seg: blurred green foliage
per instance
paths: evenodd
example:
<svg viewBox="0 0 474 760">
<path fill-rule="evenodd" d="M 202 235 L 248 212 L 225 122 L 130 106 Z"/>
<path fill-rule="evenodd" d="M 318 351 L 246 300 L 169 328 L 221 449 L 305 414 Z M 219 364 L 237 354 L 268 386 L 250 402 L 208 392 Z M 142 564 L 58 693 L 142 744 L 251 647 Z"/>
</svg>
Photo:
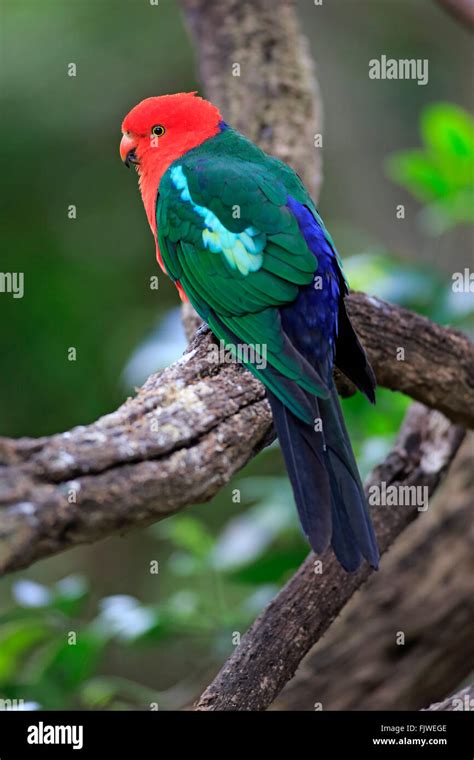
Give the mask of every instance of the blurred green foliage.
<svg viewBox="0 0 474 760">
<path fill-rule="evenodd" d="M 86 423 L 117 407 L 131 389 L 117 382 L 128 356 L 158 315 L 177 302 L 174 287 L 162 276 L 158 292 L 149 287 L 150 277 L 158 274 L 153 240 L 145 218 L 134 172 L 124 169 L 118 153 L 123 118 L 133 105 L 150 94 L 196 89 L 192 50 L 175 0 L 162 0 L 158 6 L 134 0 L 44 0 L 3 0 L 1 24 L 1 83 L 2 117 L 0 124 L 4 185 L 1 201 L 2 227 L 1 271 L 25 273 L 25 298 L 0 297 L 0 343 L 3 361 L 0 376 L 0 423 L 2 435 L 38 435 L 52 433 Z M 77 361 L 68 361 L 68 347 L 76 348 Z M 68 216 L 70 203 L 76 206 L 76 219 Z M 70 61 L 76 65 L 76 76 L 68 76 Z"/>
<path fill-rule="evenodd" d="M 124 679 L 92 677 L 101 663 L 105 649 L 115 640 L 128 643 L 139 641 L 146 636 L 156 637 L 160 627 L 157 613 L 128 597 L 119 597 L 102 600 L 100 612 L 87 623 L 80 619 L 91 592 L 83 576 L 69 576 L 50 587 L 26 580 L 15 582 L 12 588 L 16 606 L 0 614 L 0 692 L 4 700 L 23 700 L 29 709 L 57 709 L 109 707 L 115 709 L 129 706 L 138 695 L 152 701 L 158 698 L 154 692 Z M 118 619 L 125 621 L 126 629 L 117 624 Z"/>
<path fill-rule="evenodd" d="M 388 159 L 387 168 L 390 176 L 413 193 L 424 205 L 423 218 L 426 228 L 434 234 L 440 234 L 456 224 L 474 222 L 474 119 L 462 109 L 450 103 L 437 103 L 425 108 L 421 117 L 421 134 L 424 144 L 422 149 L 398 152 Z"/>
</svg>

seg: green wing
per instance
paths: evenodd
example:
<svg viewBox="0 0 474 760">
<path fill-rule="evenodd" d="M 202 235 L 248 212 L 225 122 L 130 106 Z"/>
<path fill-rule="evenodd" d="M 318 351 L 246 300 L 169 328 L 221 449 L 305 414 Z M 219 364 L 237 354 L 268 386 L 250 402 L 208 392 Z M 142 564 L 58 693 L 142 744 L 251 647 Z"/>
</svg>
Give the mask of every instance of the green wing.
<svg viewBox="0 0 474 760">
<path fill-rule="evenodd" d="M 219 339 L 226 342 L 238 355 L 238 346 L 243 343 L 254 347 L 254 360 L 244 359 L 246 366 L 269 387 L 278 398 L 301 419 L 311 422 L 311 409 L 303 391 L 327 398 L 328 388 L 318 373 L 291 344 L 282 329 L 279 308 L 294 302 L 301 286 L 311 284 L 317 267 L 317 259 L 307 246 L 296 219 L 287 207 L 287 188 L 263 166 L 227 156 L 198 157 L 193 160 L 183 159 L 172 165 L 160 183 L 157 211 L 157 221 L 160 250 L 168 274 L 181 284 L 191 303 Z"/>
</svg>

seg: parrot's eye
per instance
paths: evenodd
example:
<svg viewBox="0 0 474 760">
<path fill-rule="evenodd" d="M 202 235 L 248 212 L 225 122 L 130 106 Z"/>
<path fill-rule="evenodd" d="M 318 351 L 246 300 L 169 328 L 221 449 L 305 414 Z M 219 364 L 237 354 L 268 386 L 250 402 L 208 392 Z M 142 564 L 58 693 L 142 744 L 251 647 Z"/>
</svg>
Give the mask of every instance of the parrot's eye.
<svg viewBox="0 0 474 760">
<path fill-rule="evenodd" d="M 159 137 L 165 134 L 165 128 L 161 125 L 156 125 L 154 126 L 153 126 L 151 131 L 153 135 Z"/>
</svg>

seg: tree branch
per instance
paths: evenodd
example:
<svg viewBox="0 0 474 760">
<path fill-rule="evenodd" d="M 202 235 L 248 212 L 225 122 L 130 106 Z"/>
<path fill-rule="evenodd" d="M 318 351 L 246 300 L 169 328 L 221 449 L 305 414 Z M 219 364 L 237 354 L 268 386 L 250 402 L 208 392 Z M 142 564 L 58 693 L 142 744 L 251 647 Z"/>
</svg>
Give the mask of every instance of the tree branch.
<svg viewBox="0 0 474 760">
<path fill-rule="evenodd" d="M 89 425 L 40 439 L 0 439 L 0 573 L 25 567 L 37 560 L 80 544 L 155 522 L 191 504 L 208 501 L 272 438 L 271 417 L 263 386 L 238 364 L 216 364 L 212 336 L 207 328 L 202 327 L 184 357 L 162 373 L 151 376 L 137 394 L 116 411 Z M 349 297 L 351 316 L 365 343 L 379 381 L 391 389 L 398 389 L 442 411 L 453 420 L 473 425 L 474 391 L 469 368 L 473 363 L 474 348 L 463 335 L 438 326 L 417 315 L 358 293 Z M 394 352 L 397 345 L 405 346 L 405 362 L 396 361 Z"/>
<path fill-rule="evenodd" d="M 199 700 L 196 710 L 265 710 L 293 675 L 301 659 L 324 633 L 350 598 L 372 572 L 366 565 L 354 574 L 346 574 L 329 549 L 322 558 L 322 573 L 317 572 L 314 555 L 310 554 L 298 571 L 253 624 L 233 654 Z M 443 415 L 416 404 L 410 408 L 395 447 L 383 464 L 376 469 L 366 484 L 366 492 L 372 485 L 427 486 L 430 496 L 443 477 L 463 438 L 465 432 L 450 424 Z M 419 514 L 416 507 L 378 507 L 371 512 L 381 551 L 385 551 L 406 526 Z"/>
<path fill-rule="evenodd" d="M 348 299 L 348 311 L 375 370 L 378 384 L 387 388 L 400 391 L 425 405 L 439 410 L 452 421 L 467 427 L 474 427 L 474 344 L 462 333 L 436 325 L 426 318 L 373 297 L 353 292 Z"/>
<path fill-rule="evenodd" d="M 322 180 L 322 147 L 315 147 L 315 133 L 322 133 L 322 110 L 318 84 L 314 74 L 314 67 L 305 38 L 301 36 L 293 0 L 276 3 L 272 0 L 220 0 L 214 3 L 207 0 L 180 0 L 199 52 L 198 61 L 202 80 L 205 85 L 206 94 L 221 110 L 228 122 L 258 144 L 264 150 L 287 162 L 299 173 L 316 200 Z"/>
</svg>

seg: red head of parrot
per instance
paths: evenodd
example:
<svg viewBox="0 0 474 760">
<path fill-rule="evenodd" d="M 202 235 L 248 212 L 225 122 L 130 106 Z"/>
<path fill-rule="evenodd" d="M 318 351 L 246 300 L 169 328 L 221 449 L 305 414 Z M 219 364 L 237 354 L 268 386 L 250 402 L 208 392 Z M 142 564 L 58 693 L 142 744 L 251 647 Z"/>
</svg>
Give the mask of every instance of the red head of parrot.
<svg viewBox="0 0 474 760">
<path fill-rule="evenodd" d="M 157 260 L 161 268 L 165 271 L 157 239 L 156 216 L 156 201 L 160 180 L 171 164 L 185 153 L 219 132 L 222 119 L 220 112 L 213 104 L 197 96 L 195 92 L 189 92 L 147 98 L 135 106 L 125 118 L 122 124 L 123 135 L 120 146 L 120 155 L 126 166 L 135 165 L 139 175 L 139 186 L 148 220 L 155 239 Z M 187 298 L 179 282 L 175 282 L 183 302 Z"/>
<path fill-rule="evenodd" d="M 174 94 L 147 98 L 134 107 L 125 118 L 122 124 L 123 137 L 120 146 L 120 153 L 122 160 L 126 165 L 135 164 L 139 175 L 139 184 L 148 220 L 155 236 L 156 226 L 155 214 L 158 186 L 162 176 L 174 161 L 207 139 L 219 133 L 222 117 L 216 106 L 191 92 Z"/>
</svg>

